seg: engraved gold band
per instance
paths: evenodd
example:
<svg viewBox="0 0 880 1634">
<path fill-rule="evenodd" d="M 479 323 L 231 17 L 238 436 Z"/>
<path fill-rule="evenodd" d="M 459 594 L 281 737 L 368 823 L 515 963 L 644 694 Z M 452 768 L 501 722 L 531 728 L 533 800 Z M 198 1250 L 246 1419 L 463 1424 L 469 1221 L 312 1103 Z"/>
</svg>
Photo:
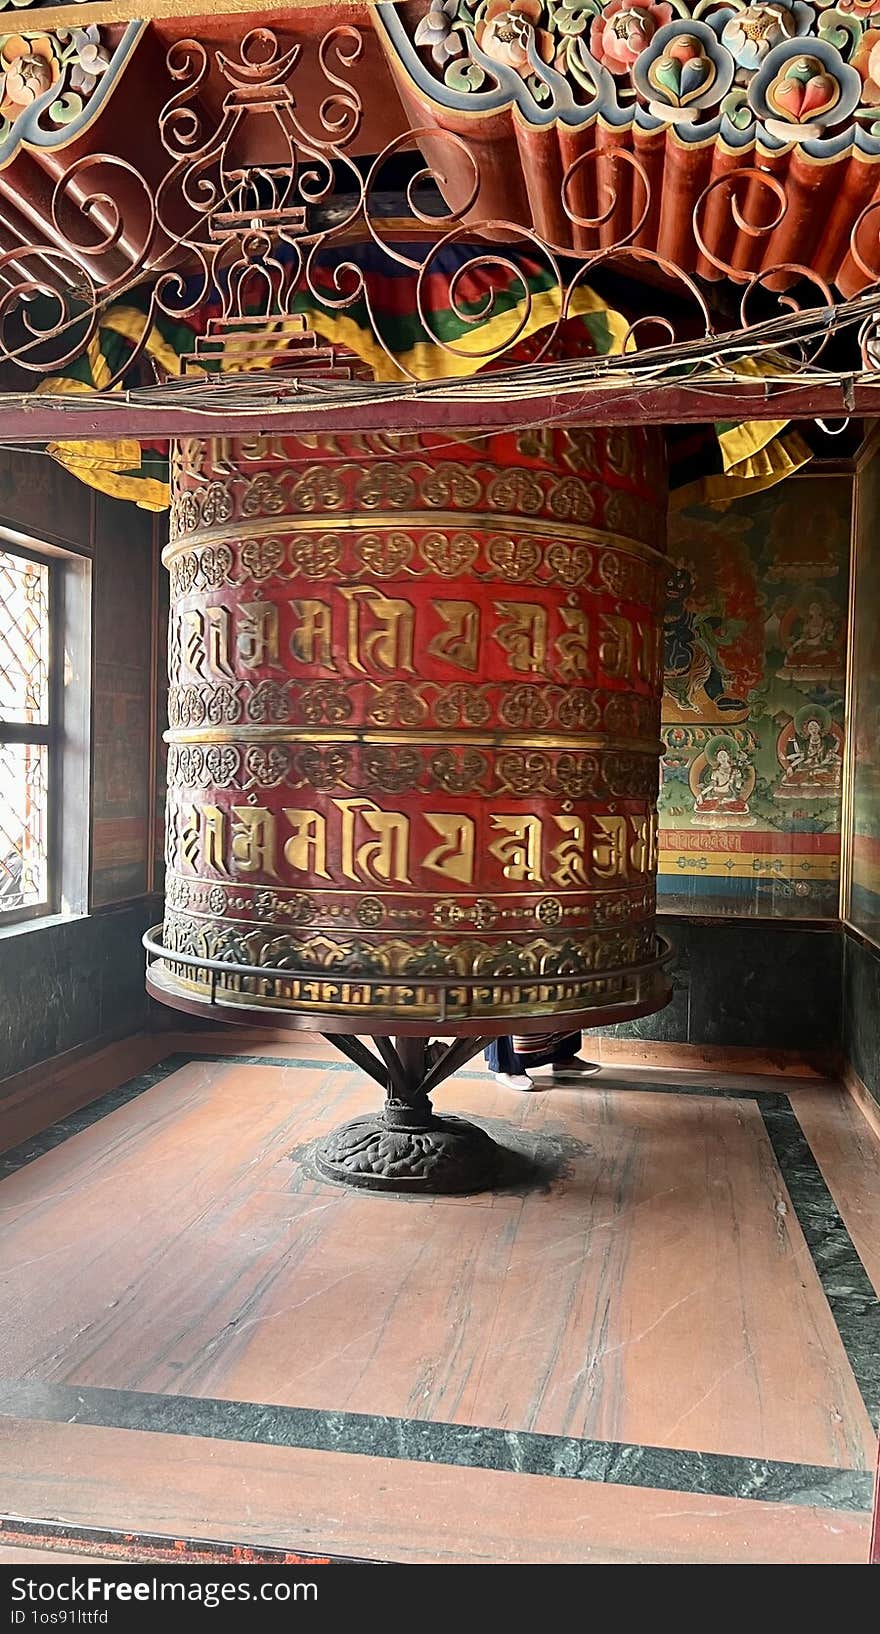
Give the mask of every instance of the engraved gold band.
<svg viewBox="0 0 880 1634">
<path fill-rule="evenodd" d="M 614 1007 L 636 1001 L 642 989 L 658 985 L 664 966 L 659 959 L 650 966 L 619 967 L 613 972 L 567 978 L 575 991 L 563 999 L 527 999 L 522 995 L 540 984 L 540 977 L 502 978 L 492 975 L 481 980 L 462 978 L 458 986 L 480 987 L 493 994 L 491 1001 L 475 1008 L 469 1004 L 466 1013 L 469 1017 L 489 1017 L 497 1015 L 519 1015 L 527 1003 L 529 1016 L 547 1015 L 549 1019 L 584 1010 L 584 995 L 597 986 L 607 990 L 610 981 L 615 983 Z M 207 971 L 199 979 L 183 975 L 172 950 L 163 950 L 164 958 L 149 967 L 149 977 L 159 988 L 178 989 L 201 997 L 210 991 Z M 277 995 L 264 996 L 225 985 L 212 993 L 211 1001 L 218 1009 L 244 1007 L 277 1012 L 292 1007 Z M 425 1002 L 409 1005 L 397 998 L 391 1004 L 356 1003 L 356 1016 L 390 1015 L 408 1018 L 437 1018 L 441 1001 L 433 991 Z M 339 1015 L 348 1001 L 341 992 L 334 999 L 297 997 L 295 1009 L 312 1014 Z M 310 982 L 341 988 L 358 988 L 357 977 L 317 970 L 309 975 Z M 383 985 L 400 993 L 424 991 L 427 984 L 418 977 L 386 976 Z M 546 982 L 546 987 L 558 987 L 558 981 Z M 284 980 L 285 972 L 279 971 L 277 980 Z"/>
<path fill-rule="evenodd" d="M 287 515 L 235 520 L 210 529 L 195 529 L 188 533 L 175 536 L 162 550 L 162 561 L 167 566 L 182 552 L 212 544 L 269 536 L 279 533 L 296 534 L 317 531 L 330 534 L 349 531 L 362 534 L 378 528 L 405 527 L 426 531 L 434 527 L 443 531 L 472 529 L 482 534 L 498 531 L 536 534 L 556 540 L 612 548 L 657 564 L 668 563 L 664 553 L 645 543 L 627 536 L 577 523 L 488 511 L 397 511 L 389 507 L 365 512 L 346 512 L 338 516 L 327 510 L 316 516 Z"/>
<path fill-rule="evenodd" d="M 167 879 L 179 881 L 189 887 L 203 886 L 207 889 L 219 885 L 226 890 L 246 890 L 259 891 L 265 887 L 238 878 L 226 881 L 203 875 L 185 875 L 171 867 L 167 872 Z M 565 900 L 583 897 L 621 897 L 644 891 L 653 881 L 653 874 L 644 874 L 644 881 L 609 889 L 605 886 L 565 888 Z M 327 886 L 322 880 L 317 887 L 278 884 L 273 881 L 271 889 L 276 896 L 298 896 L 308 889 L 319 890 L 321 898 L 337 895 L 353 896 L 363 889 L 356 882 L 343 886 Z M 541 901 L 558 893 L 559 887 L 548 883 L 539 889 L 506 893 L 505 902 L 515 903 L 522 899 Z M 438 900 L 438 889 L 427 891 L 406 890 L 396 887 L 383 895 L 390 901 L 397 898 Z M 203 910 L 188 904 L 184 909 L 171 904 L 172 911 L 192 917 L 219 918 L 213 910 Z M 359 931 L 376 930 L 388 935 L 389 926 L 358 927 Z M 475 889 L 465 888 L 463 895 L 480 895 Z M 452 896 L 454 892 L 440 890 L 440 895 Z M 617 927 L 610 925 L 600 928 L 612 931 Z M 456 935 L 464 928 L 456 924 Z"/>
<path fill-rule="evenodd" d="M 367 728 L 330 731 L 322 728 L 307 729 L 289 725 L 232 726 L 169 728 L 163 735 L 164 742 L 172 745 L 189 744 L 251 743 L 257 741 L 329 744 L 358 744 L 365 747 L 383 746 L 452 744 L 468 749 L 472 747 L 607 751 L 660 756 L 666 747 L 660 740 L 612 739 L 604 736 L 560 737 L 542 733 L 527 736 L 515 733 L 476 733 L 464 727 L 453 730 L 421 730 L 417 728 L 402 728 L 391 731 L 374 731 Z"/>
</svg>

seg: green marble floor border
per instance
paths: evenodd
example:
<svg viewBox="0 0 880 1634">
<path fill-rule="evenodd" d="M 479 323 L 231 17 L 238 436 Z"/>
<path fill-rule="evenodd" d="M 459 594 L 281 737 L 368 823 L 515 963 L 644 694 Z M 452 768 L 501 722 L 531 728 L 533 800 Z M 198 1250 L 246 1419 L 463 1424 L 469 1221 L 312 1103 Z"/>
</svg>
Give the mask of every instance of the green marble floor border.
<svg viewBox="0 0 880 1634">
<path fill-rule="evenodd" d="M 871 1510 L 872 1472 L 813 1465 L 427 1421 L 122 1390 L 12 1380 L 0 1384 L 0 1416 L 290 1446 L 573 1479 L 836 1509 Z M 880 1304 L 785 1091 L 722 1088 L 671 1081 L 615 1085 L 613 1065 L 591 1082 L 593 1088 L 755 1101 L 863 1401 L 876 1428 L 880 1412 Z M 172 1055 L 0 1156 L 0 1182 L 194 1062 L 353 1073 L 359 1071 L 350 1061 L 197 1051 Z M 483 1079 L 487 1073 L 471 1071 L 456 1076 Z"/>
<path fill-rule="evenodd" d="M 788 1191 L 795 1213 L 869 1417 L 876 1431 L 880 1417 L 880 1302 L 788 1097 L 760 1094 L 756 1097 L 778 1168 Z"/>
<path fill-rule="evenodd" d="M 871 1472 L 779 1461 L 426 1420 L 201 1397 L 17 1380 L 0 1382 L 0 1417 L 219 1440 L 573 1480 L 836 1510 L 870 1512 L 873 1480 Z"/>
</svg>

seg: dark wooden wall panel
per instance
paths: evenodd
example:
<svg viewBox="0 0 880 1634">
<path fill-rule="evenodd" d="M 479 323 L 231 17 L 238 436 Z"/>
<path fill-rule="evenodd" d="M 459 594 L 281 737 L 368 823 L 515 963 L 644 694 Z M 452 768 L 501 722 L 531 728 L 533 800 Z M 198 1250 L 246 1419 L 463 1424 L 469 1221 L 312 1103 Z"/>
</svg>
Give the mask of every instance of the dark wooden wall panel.
<svg viewBox="0 0 880 1634">
<path fill-rule="evenodd" d="M 78 548 L 90 545 L 95 496 L 93 491 L 74 478 L 52 459 L 42 453 L 18 452 L 0 447 L 0 522 L 38 538 L 68 543 Z"/>
<path fill-rule="evenodd" d="M 152 516 L 130 504 L 98 496 L 95 515 L 93 584 L 94 652 L 92 839 L 91 901 L 95 907 L 131 900 L 148 892 L 149 826 L 152 799 L 150 785 L 152 714 L 151 706 Z"/>
</svg>

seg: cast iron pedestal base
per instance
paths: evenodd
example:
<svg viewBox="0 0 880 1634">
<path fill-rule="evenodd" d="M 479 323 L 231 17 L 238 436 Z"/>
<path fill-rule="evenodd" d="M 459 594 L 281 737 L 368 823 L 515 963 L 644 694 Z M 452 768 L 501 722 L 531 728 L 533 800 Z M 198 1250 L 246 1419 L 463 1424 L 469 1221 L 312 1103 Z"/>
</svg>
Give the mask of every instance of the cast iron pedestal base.
<svg viewBox="0 0 880 1634">
<path fill-rule="evenodd" d="M 364 1115 L 335 1130 L 319 1144 L 315 1152 L 315 1165 L 324 1178 L 362 1188 L 432 1194 L 474 1192 L 491 1187 L 498 1171 L 501 1151 L 481 1128 L 457 1117 L 420 1117 L 417 1125 L 398 1122 L 394 1116 L 398 1109 L 391 1102 L 382 1113 Z"/>
<path fill-rule="evenodd" d="M 392 1192 L 432 1194 L 468 1193 L 491 1188 L 499 1174 L 504 1152 L 483 1129 L 459 1117 L 434 1115 L 428 1092 L 483 1048 L 486 1040 L 459 1040 L 448 1046 L 430 1043 L 424 1039 L 398 1039 L 395 1047 L 389 1038 L 375 1040 L 380 1059 L 360 1040 L 346 1035 L 327 1035 L 330 1040 L 389 1091 L 383 1110 L 358 1117 L 324 1137 L 314 1148 L 313 1161 L 322 1178 L 349 1186 Z"/>
</svg>

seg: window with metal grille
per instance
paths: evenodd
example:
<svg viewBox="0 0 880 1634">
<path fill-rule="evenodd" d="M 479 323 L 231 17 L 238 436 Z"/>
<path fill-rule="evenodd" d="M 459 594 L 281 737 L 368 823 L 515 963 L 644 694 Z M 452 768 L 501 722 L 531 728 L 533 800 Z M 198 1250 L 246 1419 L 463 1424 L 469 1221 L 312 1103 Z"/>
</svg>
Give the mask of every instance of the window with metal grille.
<svg viewBox="0 0 880 1634">
<path fill-rule="evenodd" d="M 60 767 L 58 760 L 58 722 L 59 651 L 55 565 L 51 558 L 0 542 L 0 924 L 51 913 L 56 909 L 57 871 L 55 865 Z"/>
</svg>

